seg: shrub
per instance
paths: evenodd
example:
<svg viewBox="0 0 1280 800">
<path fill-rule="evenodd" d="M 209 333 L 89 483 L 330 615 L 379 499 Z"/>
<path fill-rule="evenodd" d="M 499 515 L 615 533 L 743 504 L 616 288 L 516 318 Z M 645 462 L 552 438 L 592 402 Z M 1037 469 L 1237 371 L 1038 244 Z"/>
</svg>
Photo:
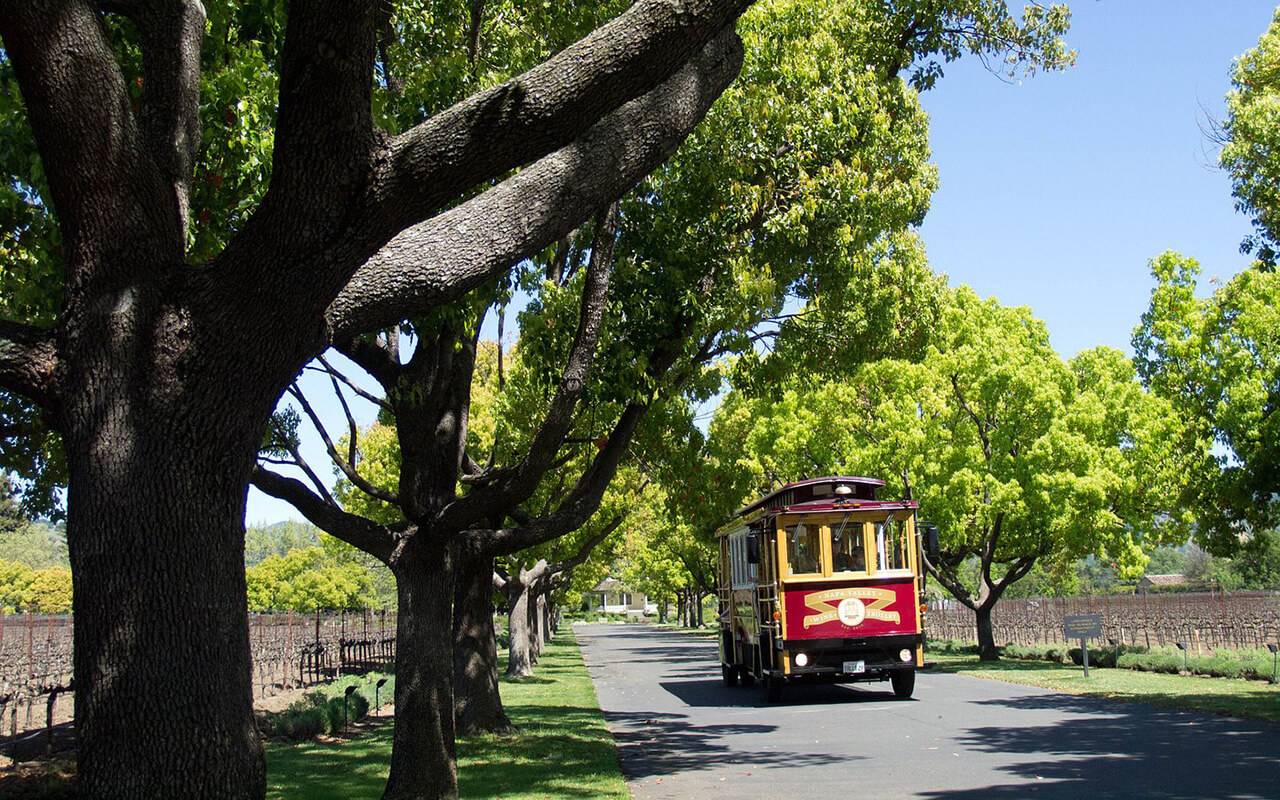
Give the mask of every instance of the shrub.
<svg viewBox="0 0 1280 800">
<path fill-rule="evenodd" d="M 927 650 L 938 653 L 969 655 L 976 655 L 978 652 L 978 645 L 956 640 L 928 640 L 925 645 Z"/>
<path fill-rule="evenodd" d="M 272 738 L 305 739 L 341 730 L 344 722 L 344 706 L 347 723 L 353 722 L 366 716 L 372 705 L 377 680 L 385 676 L 371 674 L 359 678 L 353 677 L 344 678 L 318 690 L 307 692 L 284 712 L 267 716 L 262 723 L 263 733 Z M 389 701 L 394 695 L 394 678 L 389 678 L 381 691 L 384 701 Z M 352 685 L 359 687 L 347 698 L 346 689 Z"/>
</svg>

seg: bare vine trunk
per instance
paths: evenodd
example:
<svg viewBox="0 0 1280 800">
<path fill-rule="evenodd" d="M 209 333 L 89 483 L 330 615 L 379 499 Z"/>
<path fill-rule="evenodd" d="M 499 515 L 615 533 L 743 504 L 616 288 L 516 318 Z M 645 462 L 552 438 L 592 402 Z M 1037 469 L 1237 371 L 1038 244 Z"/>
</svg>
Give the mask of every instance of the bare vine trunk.
<svg viewBox="0 0 1280 800">
<path fill-rule="evenodd" d="M 471 556 L 460 562 L 457 576 L 454 613 L 454 703 L 457 734 L 464 735 L 483 733 L 509 733 L 514 729 L 504 710 L 499 691 L 497 650 L 493 619 L 494 613 L 492 573 L 494 560 L 490 557 Z"/>
</svg>

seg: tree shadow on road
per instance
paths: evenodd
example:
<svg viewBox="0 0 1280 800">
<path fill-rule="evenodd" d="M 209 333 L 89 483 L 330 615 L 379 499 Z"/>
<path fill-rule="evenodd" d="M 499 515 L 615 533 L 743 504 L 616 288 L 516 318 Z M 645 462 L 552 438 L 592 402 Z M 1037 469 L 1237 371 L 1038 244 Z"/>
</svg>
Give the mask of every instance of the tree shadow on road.
<svg viewBox="0 0 1280 800">
<path fill-rule="evenodd" d="M 1000 797 L 1073 798 L 1130 798 L 1153 797 L 1187 800 L 1194 798 L 1272 798 L 1280 796 L 1280 724 L 1208 716 L 1136 703 L 1123 703 L 1067 694 L 1045 694 L 980 701 L 982 705 L 1003 706 L 1015 712 L 1020 724 L 969 728 L 959 739 L 972 750 L 1029 756 L 1002 768 L 1019 782 L 968 790 L 941 790 L 920 796 L 940 800 Z M 1027 724 L 1025 712 L 1044 710 L 1067 716 L 1065 720 L 1046 725 Z"/>
<path fill-rule="evenodd" d="M 716 670 L 713 677 L 708 669 L 690 673 L 690 679 L 660 682 L 659 686 L 691 707 L 749 707 L 760 708 L 856 704 L 860 703 L 915 702 L 896 698 L 886 682 L 880 690 L 880 684 L 865 684 L 857 686 L 830 684 L 790 684 L 785 687 L 782 700 L 776 703 L 768 702 L 763 687 L 758 683 L 753 686 L 725 687 Z"/>
<path fill-rule="evenodd" d="M 850 762 L 850 757 L 771 749 L 767 735 L 777 730 L 775 725 L 748 723 L 693 725 L 686 715 L 669 713 L 626 713 L 606 712 L 605 716 L 616 742 L 623 771 L 629 781 L 700 770 L 717 769 L 736 764 L 755 770 L 762 770 L 777 766 L 790 768 Z M 743 736 L 761 736 L 759 747 L 745 747 L 742 741 L 729 741 Z"/>
</svg>

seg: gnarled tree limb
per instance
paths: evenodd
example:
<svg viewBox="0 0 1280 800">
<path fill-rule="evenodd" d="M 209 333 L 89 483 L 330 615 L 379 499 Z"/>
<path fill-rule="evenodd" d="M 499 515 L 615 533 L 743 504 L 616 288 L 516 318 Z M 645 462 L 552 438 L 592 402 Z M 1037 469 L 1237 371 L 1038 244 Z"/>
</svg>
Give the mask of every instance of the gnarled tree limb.
<svg viewBox="0 0 1280 800">
<path fill-rule="evenodd" d="M 711 41 L 728 29 L 750 3 L 742 0 L 641 0 L 621 15 L 528 72 L 458 103 L 397 137 L 378 183 L 376 202 L 369 210 L 372 219 L 384 219 L 398 230 L 433 215 L 460 194 L 571 143 L 605 115 L 663 83 Z"/>
<path fill-rule="evenodd" d="M 52 408 L 58 403 L 56 376 L 58 366 L 58 354 L 53 332 L 47 329 L 0 320 L 0 387 L 21 395 L 48 409 Z"/>
<path fill-rule="evenodd" d="M 709 45 L 682 70 L 653 91 L 611 113 L 578 140 L 543 159 L 468 202 L 404 231 L 365 263 L 329 307 L 328 316 L 335 341 L 398 323 L 406 315 L 451 302 L 581 225 L 591 214 L 622 195 L 668 157 L 737 73 L 742 58 L 741 45 L 734 33 L 728 31 Z"/>
<path fill-rule="evenodd" d="M 251 479 L 253 485 L 268 495 L 288 502 L 297 509 L 311 522 L 326 532 L 388 563 L 397 537 L 402 531 L 394 527 L 380 525 L 360 516 L 349 513 L 325 501 L 298 480 L 286 477 L 258 466 L 254 470 Z"/>
</svg>

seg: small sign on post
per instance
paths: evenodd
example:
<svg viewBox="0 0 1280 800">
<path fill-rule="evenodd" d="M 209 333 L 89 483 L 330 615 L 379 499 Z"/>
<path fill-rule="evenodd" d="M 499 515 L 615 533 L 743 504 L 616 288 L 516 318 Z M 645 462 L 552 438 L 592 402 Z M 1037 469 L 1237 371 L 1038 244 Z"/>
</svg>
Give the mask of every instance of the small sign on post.
<svg viewBox="0 0 1280 800">
<path fill-rule="evenodd" d="M 1064 615 L 1064 634 L 1067 639 L 1079 639 L 1081 643 L 1085 679 L 1089 677 L 1089 662 L 1087 644 L 1087 638 L 1100 638 L 1102 633 L 1102 615 L 1096 614 Z"/>
</svg>

